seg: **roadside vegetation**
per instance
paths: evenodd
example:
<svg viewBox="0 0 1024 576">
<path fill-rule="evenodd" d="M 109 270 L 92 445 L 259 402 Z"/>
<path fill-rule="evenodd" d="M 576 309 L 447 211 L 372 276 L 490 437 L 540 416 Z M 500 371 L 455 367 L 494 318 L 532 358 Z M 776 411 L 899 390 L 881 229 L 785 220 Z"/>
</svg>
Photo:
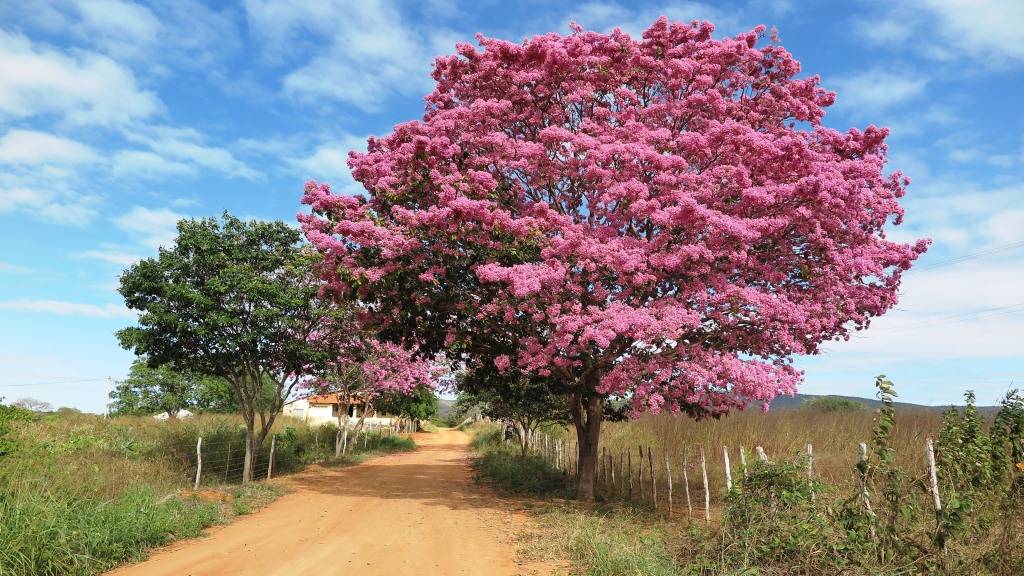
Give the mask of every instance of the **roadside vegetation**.
<svg viewBox="0 0 1024 576">
<path fill-rule="evenodd" d="M 244 455 L 245 426 L 240 417 L 212 414 L 162 422 L 149 417 L 112 417 L 72 413 L 37 414 L 23 409 L 0 405 L 0 575 L 96 575 L 120 564 L 145 558 L 147 548 L 198 535 L 204 528 L 256 510 L 283 494 L 287 488 L 276 483 L 255 482 L 240 485 Z M 343 459 L 334 459 L 335 426 L 313 427 L 282 417 L 272 431 L 277 435 L 274 476 L 295 472 L 312 463 L 340 465 L 358 462 L 373 454 L 414 449 L 411 438 L 373 433 L 353 444 Z M 202 486 L 193 492 L 196 440 L 201 435 L 206 446 Z"/>
<path fill-rule="evenodd" d="M 623 426 L 635 435 L 632 444 L 662 437 L 667 441 L 680 441 L 665 431 L 690 430 L 675 447 L 720 446 L 725 439 L 736 445 L 775 433 L 789 432 L 790 445 L 776 439 L 777 459 L 751 461 L 745 475 L 735 469 L 733 489 L 727 492 L 712 482 L 711 522 L 705 522 L 699 470 L 689 469 L 694 511 L 689 515 L 677 476 L 674 515 L 669 519 L 663 500 L 656 510 L 649 501 L 626 498 L 599 482 L 597 503 L 591 505 L 572 502 L 572 476 L 538 453 L 521 456 L 515 441 L 502 441 L 500 426 L 479 427 L 472 446 L 479 452 L 475 463 L 478 479 L 510 492 L 540 499 L 537 515 L 543 532 L 524 536 L 520 552 L 527 558 L 568 563 L 573 574 L 625 575 L 814 574 L 977 574 L 1012 575 L 1024 573 L 1024 444 L 1024 398 L 1011 392 L 994 418 L 983 418 L 969 392 L 964 407 L 930 415 L 929 411 L 900 415 L 893 409 L 891 384 L 879 379 L 882 407 L 873 413 L 864 409 L 835 411 L 812 406 L 700 423 L 669 415 L 653 416 L 611 427 L 608 434 L 623 440 Z M 806 455 L 794 449 L 809 439 L 822 446 L 849 449 L 851 441 L 867 441 L 870 457 L 863 463 L 845 456 L 846 474 L 821 474 L 808 481 Z M 942 508 L 936 511 L 923 459 L 922 441 L 934 436 Z"/>
</svg>

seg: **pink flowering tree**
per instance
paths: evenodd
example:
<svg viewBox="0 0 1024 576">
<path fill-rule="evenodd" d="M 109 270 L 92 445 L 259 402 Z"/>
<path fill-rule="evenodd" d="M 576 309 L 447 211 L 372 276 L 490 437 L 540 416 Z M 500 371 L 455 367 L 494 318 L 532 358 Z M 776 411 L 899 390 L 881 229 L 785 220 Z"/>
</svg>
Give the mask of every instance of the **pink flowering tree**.
<svg viewBox="0 0 1024 576">
<path fill-rule="evenodd" d="M 317 375 L 302 383 L 303 392 L 320 395 L 336 395 L 339 403 L 338 428 L 349 427 L 349 408 L 354 404 L 362 405 L 362 415 L 355 427 L 357 431 L 361 429 L 366 415 L 372 408 L 374 400 L 385 394 L 409 395 L 418 389 L 425 388 L 432 391 L 435 387 L 435 377 L 436 369 L 429 360 L 418 356 L 415 350 L 408 350 L 393 342 L 383 342 L 353 329 L 354 322 L 344 324 L 349 330 L 333 329 L 316 334 L 313 338 L 318 348 L 331 350 L 330 359 L 318 366 Z"/>
<path fill-rule="evenodd" d="M 456 55 L 437 58 L 424 118 L 396 126 L 389 136 L 370 139 L 367 153 L 350 153 L 351 173 L 368 191 L 365 197 L 336 196 L 326 184 L 308 182 L 303 199 L 313 212 L 299 217 L 308 238 L 326 258 L 322 274 L 332 288 L 370 305 L 388 339 L 415 341 L 426 352 L 438 351 L 544 377 L 565 388 L 579 443 L 579 498 L 592 500 L 603 406 L 609 397 L 628 398 L 634 412 L 666 410 L 710 417 L 794 391 L 802 375 L 791 366 L 794 355 L 816 354 L 824 341 L 843 339 L 895 305 L 902 272 L 927 248 L 927 240 L 907 245 L 887 239 L 885 229 L 903 220 L 899 200 L 910 181 L 899 172 L 885 173 L 887 129 L 870 126 L 841 133 L 820 123 L 835 95 L 820 86 L 818 76 L 797 77 L 801 65 L 778 43 L 764 40 L 763 26 L 733 38 L 713 39 L 711 23 L 674 24 L 662 17 L 637 40 L 618 30 L 607 34 L 574 29 L 570 35 L 546 34 L 519 44 L 478 36 L 479 47 L 459 43 Z"/>
</svg>

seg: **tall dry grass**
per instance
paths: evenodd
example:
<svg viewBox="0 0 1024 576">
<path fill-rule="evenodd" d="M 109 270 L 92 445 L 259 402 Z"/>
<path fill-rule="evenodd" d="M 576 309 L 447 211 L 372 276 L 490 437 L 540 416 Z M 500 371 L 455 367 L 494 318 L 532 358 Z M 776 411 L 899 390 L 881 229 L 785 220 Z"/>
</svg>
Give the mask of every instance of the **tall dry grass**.
<svg viewBox="0 0 1024 576">
<path fill-rule="evenodd" d="M 0 575 L 95 575 L 123 562 L 143 557 L 147 548 L 175 539 L 194 536 L 207 526 L 250 511 L 281 493 L 274 485 L 261 482 L 240 486 L 245 431 L 239 416 L 207 415 L 163 423 L 147 417 L 104 418 L 100 416 L 70 413 L 7 422 L 3 438 L 6 448 L 0 456 Z M 334 452 L 334 426 L 312 427 L 285 417 L 276 423 L 275 476 L 301 469 L 306 463 L 331 460 Z M 347 461 L 357 460 L 368 453 L 412 449 L 410 439 L 371 435 L 364 451 L 363 442 L 349 445 L 354 454 Z M 198 436 L 204 437 L 203 487 L 224 491 L 225 505 L 199 498 L 190 491 L 196 470 L 195 446 Z M 265 476 L 269 441 L 255 467 L 257 478 Z"/>
<path fill-rule="evenodd" d="M 813 465 L 815 477 L 829 486 L 851 488 L 858 482 L 855 466 L 859 458 L 859 442 L 871 443 L 874 412 L 870 410 L 825 411 L 811 408 L 794 408 L 764 412 L 756 411 L 737 412 L 716 420 L 696 421 L 686 416 L 669 414 L 647 415 L 635 420 L 603 423 L 600 444 L 602 452 L 612 455 L 616 485 L 612 491 L 619 495 L 621 482 L 620 463 L 628 451 L 632 459 L 634 485 L 637 481 L 639 447 L 644 449 L 645 497 L 650 498 L 650 474 L 646 453 L 649 447 L 652 451 L 660 501 L 667 493 L 667 481 L 663 457 L 667 454 L 673 477 L 675 506 L 678 511 L 683 498 L 682 478 L 683 462 L 687 461 L 687 472 L 694 503 L 703 501 L 699 454 L 702 447 L 705 453 L 712 504 L 720 503 L 726 492 L 723 448 L 728 447 L 733 479 L 741 475 L 740 448 L 744 448 L 749 465 L 755 457 L 755 446 L 762 446 L 770 460 L 787 460 L 803 454 L 809 442 L 813 447 Z M 914 474 L 924 474 L 926 469 L 924 442 L 928 436 L 936 436 L 941 426 L 941 414 L 938 410 L 920 409 L 899 409 L 897 413 L 894 443 L 900 468 Z M 574 443 L 574 434 L 572 428 L 568 432 L 568 443 Z M 604 484 L 606 494 L 610 488 Z"/>
</svg>

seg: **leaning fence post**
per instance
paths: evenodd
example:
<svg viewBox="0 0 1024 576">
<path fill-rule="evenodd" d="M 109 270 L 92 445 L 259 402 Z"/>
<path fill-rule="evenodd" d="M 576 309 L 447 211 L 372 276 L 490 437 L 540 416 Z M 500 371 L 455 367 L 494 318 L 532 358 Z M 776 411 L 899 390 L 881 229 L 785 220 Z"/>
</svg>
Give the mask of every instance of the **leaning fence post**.
<svg viewBox="0 0 1024 576">
<path fill-rule="evenodd" d="M 345 456 L 347 453 L 347 446 L 348 428 L 346 427 L 342 432 L 342 456 Z"/>
<path fill-rule="evenodd" d="M 706 523 L 710 523 L 710 498 L 708 481 L 705 455 L 702 447 L 700 450 L 700 455 L 702 475 L 704 493 L 705 507 L 705 517 Z"/>
<path fill-rule="evenodd" d="M 747 465 L 745 449 L 743 446 L 740 446 L 739 451 L 742 474 L 745 481 L 747 477 Z"/>
<path fill-rule="evenodd" d="M 202 438 L 201 435 L 198 439 L 196 447 L 197 461 L 197 469 L 194 484 L 194 490 L 198 490 L 200 484 L 202 468 Z"/>
<path fill-rule="evenodd" d="M 728 447 L 723 445 L 724 466 L 725 470 L 725 477 L 727 492 L 731 492 L 732 488 L 732 479 L 730 461 Z"/>
<path fill-rule="evenodd" d="M 808 443 L 806 447 L 807 453 L 807 474 L 810 493 L 812 502 L 816 500 L 816 495 L 814 491 L 813 478 L 813 447 L 811 443 Z"/>
<path fill-rule="evenodd" d="M 933 440 L 929 436 L 926 440 L 926 449 L 929 469 L 930 485 L 933 499 L 933 503 L 936 513 L 941 512 L 942 508 L 938 486 Z"/>
<path fill-rule="evenodd" d="M 276 434 L 272 435 L 272 439 L 271 443 L 268 463 L 267 480 L 271 479 L 275 460 Z"/>
<path fill-rule="evenodd" d="M 667 452 L 663 454 L 667 481 L 667 516 L 670 521 L 672 519 L 673 507 L 673 482 L 668 454 Z"/>
<path fill-rule="evenodd" d="M 653 464 L 653 453 L 651 447 L 648 446 L 647 454 L 652 487 L 652 502 L 655 512 L 657 509 L 657 497 L 656 474 L 656 470 Z"/>
<path fill-rule="evenodd" d="M 688 519 L 692 519 L 692 506 L 689 486 L 688 477 L 688 451 L 685 451 L 683 457 L 683 474 L 684 490 L 687 507 Z"/>
</svg>

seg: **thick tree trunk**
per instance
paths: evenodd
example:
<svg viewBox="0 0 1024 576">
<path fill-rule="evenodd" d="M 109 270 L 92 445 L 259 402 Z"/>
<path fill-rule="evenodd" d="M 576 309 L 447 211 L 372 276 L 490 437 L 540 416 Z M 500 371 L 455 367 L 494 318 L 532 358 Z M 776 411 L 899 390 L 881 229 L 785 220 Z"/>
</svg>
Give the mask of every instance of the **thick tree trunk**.
<svg viewBox="0 0 1024 576">
<path fill-rule="evenodd" d="M 578 456 L 577 499 L 581 501 L 594 501 L 596 491 L 596 473 L 598 461 L 598 452 L 600 427 L 603 416 L 603 398 L 596 396 L 583 400 L 579 394 L 569 396 L 570 409 L 577 434 Z"/>
</svg>

